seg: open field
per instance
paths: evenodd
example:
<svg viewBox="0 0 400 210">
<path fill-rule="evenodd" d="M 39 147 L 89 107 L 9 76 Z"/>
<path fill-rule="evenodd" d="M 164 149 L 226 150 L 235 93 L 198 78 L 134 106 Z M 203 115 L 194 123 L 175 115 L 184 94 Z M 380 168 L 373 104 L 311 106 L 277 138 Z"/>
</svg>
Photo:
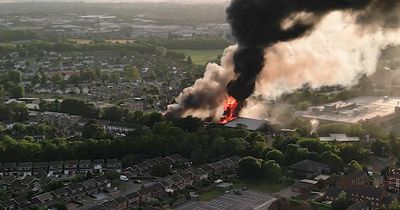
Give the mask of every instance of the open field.
<svg viewBox="0 0 400 210">
<path fill-rule="evenodd" d="M 90 44 L 92 41 L 93 40 L 85 39 L 67 39 L 68 41 L 78 44 Z"/>
<path fill-rule="evenodd" d="M 219 56 L 217 55 L 222 55 L 223 53 L 223 49 L 211 50 L 193 50 L 183 49 L 180 49 L 176 50 L 171 50 L 173 51 L 185 54 L 187 56 L 191 56 L 193 63 L 200 65 L 204 65 L 208 63 L 209 61 L 214 60 Z"/>
</svg>

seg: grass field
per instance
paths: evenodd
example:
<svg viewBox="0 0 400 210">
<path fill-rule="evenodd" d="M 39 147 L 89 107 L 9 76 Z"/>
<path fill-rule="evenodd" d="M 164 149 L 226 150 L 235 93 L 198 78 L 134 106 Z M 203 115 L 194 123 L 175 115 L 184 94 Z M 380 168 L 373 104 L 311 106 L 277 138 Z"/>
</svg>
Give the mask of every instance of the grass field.
<svg viewBox="0 0 400 210">
<path fill-rule="evenodd" d="M 217 50 L 191 50 L 183 49 L 179 49 L 177 50 L 171 50 L 173 51 L 182 53 L 186 55 L 187 56 L 191 56 L 193 63 L 200 65 L 204 65 L 208 63 L 209 61 L 214 60 L 219 56 L 217 55 L 222 55 L 223 53 L 223 49 Z"/>
<path fill-rule="evenodd" d="M 272 183 L 265 181 L 261 181 L 263 180 L 259 181 L 241 181 L 241 182 L 234 185 L 235 188 L 240 188 L 244 186 L 247 186 L 248 188 L 249 189 L 261 192 L 270 193 L 275 193 L 279 191 L 288 187 L 289 185 L 290 184 L 286 182 L 282 182 L 281 184 Z"/>
<path fill-rule="evenodd" d="M 225 193 L 219 190 L 215 189 L 214 190 L 208 191 L 200 194 L 199 197 L 200 200 L 203 201 L 207 202 L 212 200 L 218 197 L 223 195 Z"/>
<path fill-rule="evenodd" d="M 92 41 L 93 40 L 85 39 L 67 39 L 68 41 L 78 44 L 90 44 Z"/>
</svg>

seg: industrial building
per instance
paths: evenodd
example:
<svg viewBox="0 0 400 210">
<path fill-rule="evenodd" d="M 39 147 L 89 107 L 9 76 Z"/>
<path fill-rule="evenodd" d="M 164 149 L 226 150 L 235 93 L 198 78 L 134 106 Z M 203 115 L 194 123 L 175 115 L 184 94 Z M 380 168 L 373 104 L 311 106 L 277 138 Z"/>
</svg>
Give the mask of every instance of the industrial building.
<svg viewBox="0 0 400 210">
<path fill-rule="evenodd" d="M 310 119 L 316 119 L 322 121 L 326 121 L 348 123 L 357 123 L 363 121 L 375 120 L 380 121 L 384 120 L 389 119 L 398 113 L 400 113 L 400 97 L 373 97 L 370 96 L 366 97 L 359 97 L 355 98 L 345 101 L 341 101 L 323 105 L 321 106 L 310 107 L 308 110 L 296 112 L 297 116 Z"/>
</svg>

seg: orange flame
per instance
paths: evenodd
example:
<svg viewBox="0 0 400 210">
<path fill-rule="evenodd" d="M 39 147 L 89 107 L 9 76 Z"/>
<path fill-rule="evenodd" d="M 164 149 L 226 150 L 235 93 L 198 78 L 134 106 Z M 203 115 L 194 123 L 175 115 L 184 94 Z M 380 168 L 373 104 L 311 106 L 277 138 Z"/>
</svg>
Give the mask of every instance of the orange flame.
<svg viewBox="0 0 400 210">
<path fill-rule="evenodd" d="M 237 114 L 238 103 L 236 99 L 230 96 L 227 100 L 224 105 L 224 112 L 223 116 L 220 120 L 220 124 L 225 124 L 235 119 Z"/>
</svg>

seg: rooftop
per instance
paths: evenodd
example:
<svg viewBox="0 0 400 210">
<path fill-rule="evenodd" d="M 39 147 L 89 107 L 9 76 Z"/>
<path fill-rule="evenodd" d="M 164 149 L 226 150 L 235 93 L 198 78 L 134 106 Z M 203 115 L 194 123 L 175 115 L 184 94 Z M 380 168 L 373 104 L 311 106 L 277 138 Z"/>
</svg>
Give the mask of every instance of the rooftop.
<svg viewBox="0 0 400 210">
<path fill-rule="evenodd" d="M 253 131 L 258 130 L 264 127 L 267 123 L 267 121 L 263 120 L 247 118 L 240 117 L 224 125 L 227 127 L 234 128 L 236 128 L 242 126 L 243 126 L 249 130 Z"/>
</svg>

